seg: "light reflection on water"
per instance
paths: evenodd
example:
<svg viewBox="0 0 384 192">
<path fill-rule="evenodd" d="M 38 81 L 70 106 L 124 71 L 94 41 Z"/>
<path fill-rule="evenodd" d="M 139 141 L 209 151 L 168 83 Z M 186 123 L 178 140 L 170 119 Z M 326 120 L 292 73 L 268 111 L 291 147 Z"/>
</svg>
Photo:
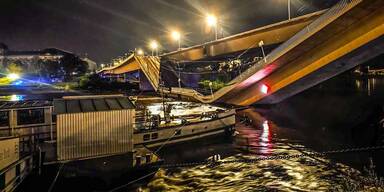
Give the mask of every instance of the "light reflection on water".
<svg viewBox="0 0 384 192">
<path fill-rule="evenodd" d="M 260 138 L 260 140 L 259 144 L 263 147 L 261 149 L 264 154 L 268 155 L 270 154 L 270 150 L 272 146 L 270 136 L 270 128 L 267 120 L 265 120 L 262 125 L 262 132 Z"/>
<path fill-rule="evenodd" d="M 355 79 L 355 84 L 356 90 L 360 91 L 361 92 L 365 92 L 367 96 L 371 96 L 375 94 L 381 93 L 383 85 L 384 85 L 384 78 L 368 78 L 370 77 L 363 79 Z"/>
<path fill-rule="evenodd" d="M 296 191 L 314 191 L 312 190 L 323 191 L 341 189 L 340 184 L 345 176 L 341 175 L 338 171 L 340 170 L 331 169 L 327 166 L 319 163 L 315 160 L 306 157 L 304 158 L 289 160 L 279 160 L 263 161 L 254 164 L 240 163 L 224 164 L 213 167 L 205 166 L 200 166 L 187 169 L 182 169 L 178 172 L 168 173 L 163 169 L 158 172 L 155 177 L 147 186 L 144 190 L 153 191 L 268 191 L 273 190 Z M 231 157 L 226 158 L 226 160 L 251 159 L 255 156 L 236 155 Z M 347 167 L 340 166 L 344 171 L 348 171 Z"/>
<path fill-rule="evenodd" d="M 361 178 L 361 174 L 356 170 L 339 163 L 336 164 L 327 159 L 321 158 L 314 158 L 307 156 L 302 156 L 301 158 L 295 159 L 284 159 L 260 161 L 256 163 L 242 163 L 220 164 L 216 166 L 197 166 L 189 168 L 181 168 L 174 170 L 169 170 L 161 169 L 150 182 L 141 188 L 143 191 L 281 191 L 344 191 L 346 180 L 350 183 L 357 183 L 356 178 Z M 239 133 L 234 139 L 234 146 L 239 152 L 224 159 L 229 161 L 233 160 L 252 159 L 265 156 L 282 155 L 292 155 L 303 154 L 302 151 L 307 152 L 314 152 L 304 146 L 294 130 L 286 129 L 281 129 L 268 120 L 262 119 L 253 119 L 252 125 L 237 123 L 236 128 Z M 254 113 L 251 109 L 246 113 Z"/>
</svg>

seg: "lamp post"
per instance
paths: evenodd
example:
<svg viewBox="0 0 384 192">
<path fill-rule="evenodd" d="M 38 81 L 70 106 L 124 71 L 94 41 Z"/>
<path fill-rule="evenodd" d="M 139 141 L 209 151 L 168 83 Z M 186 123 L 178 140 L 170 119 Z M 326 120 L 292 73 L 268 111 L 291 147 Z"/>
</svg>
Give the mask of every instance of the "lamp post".
<svg viewBox="0 0 384 192">
<path fill-rule="evenodd" d="M 176 31 L 172 31 L 171 35 L 172 39 L 178 42 L 178 50 L 181 50 L 181 36 L 180 32 Z M 180 72 L 179 61 L 176 61 L 178 68 L 179 72 L 178 77 L 178 85 L 180 89 L 181 87 L 181 83 L 180 74 L 181 76 Z"/>
<path fill-rule="evenodd" d="M 218 38 L 218 20 L 216 16 L 212 15 L 207 15 L 206 20 L 207 25 L 210 27 L 214 27 L 215 33 L 215 40 L 219 39 Z"/>
<path fill-rule="evenodd" d="M 214 99 L 213 90 L 212 88 L 213 84 L 210 80 L 209 85 L 211 94 L 211 98 Z"/>
<path fill-rule="evenodd" d="M 287 4 L 288 14 L 288 20 L 292 19 L 291 18 L 291 10 L 290 6 L 291 4 L 291 0 L 287 0 Z"/>
<path fill-rule="evenodd" d="M 258 44 L 262 51 L 263 56 L 265 64 L 267 62 L 264 50 L 263 48 L 264 42 L 261 40 Z"/>
<path fill-rule="evenodd" d="M 153 40 L 153 41 L 150 42 L 149 46 L 152 52 L 152 56 L 154 56 L 154 52 L 155 52 L 157 57 L 158 53 L 158 43 L 157 42 Z"/>
</svg>

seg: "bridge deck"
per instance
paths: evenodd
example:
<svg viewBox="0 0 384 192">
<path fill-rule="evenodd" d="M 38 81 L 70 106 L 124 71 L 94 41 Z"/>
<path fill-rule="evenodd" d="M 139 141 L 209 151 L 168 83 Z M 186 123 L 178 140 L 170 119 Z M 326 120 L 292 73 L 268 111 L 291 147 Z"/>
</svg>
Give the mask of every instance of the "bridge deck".
<svg viewBox="0 0 384 192">
<path fill-rule="evenodd" d="M 173 88 L 171 93 L 187 96 L 206 103 L 218 101 L 239 105 L 247 105 L 259 102 L 264 98 L 269 97 L 279 90 L 316 71 L 339 58 L 378 38 L 383 35 L 384 31 L 383 20 L 384 22 L 384 14 L 382 11 L 384 2 L 379 0 L 366 1 L 360 0 L 353 0 L 351 1 L 343 0 L 327 11 L 313 22 L 282 44 L 268 55 L 265 62 L 262 60 L 233 80 L 225 87 L 219 90 L 212 95 L 206 96 L 202 95 L 196 91 L 185 88 Z M 262 84 L 267 84 L 270 88 L 268 94 L 264 94 L 259 91 Z"/>
</svg>

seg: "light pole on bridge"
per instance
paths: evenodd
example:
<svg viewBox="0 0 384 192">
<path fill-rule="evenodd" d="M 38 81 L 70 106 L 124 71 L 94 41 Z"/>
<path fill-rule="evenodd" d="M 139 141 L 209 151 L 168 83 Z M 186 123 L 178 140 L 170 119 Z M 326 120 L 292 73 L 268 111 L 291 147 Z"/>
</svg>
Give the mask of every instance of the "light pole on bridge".
<svg viewBox="0 0 384 192">
<path fill-rule="evenodd" d="M 261 48 L 264 60 L 265 64 L 267 62 L 265 53 L 263 48 L 264 42 L 261 40 L 258 45 L 259 45 L 260 49 Z"/>
</svg>

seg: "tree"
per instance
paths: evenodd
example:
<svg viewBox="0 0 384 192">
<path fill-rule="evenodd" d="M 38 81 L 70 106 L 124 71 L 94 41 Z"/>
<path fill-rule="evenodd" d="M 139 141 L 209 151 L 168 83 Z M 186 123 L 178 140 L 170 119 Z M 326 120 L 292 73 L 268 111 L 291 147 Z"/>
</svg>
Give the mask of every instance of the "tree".
<svg viewBox="0 0 384 192">
<path fill-rule="evenodd" d="M 16 74 L 22 73 L 22 66 L 20 64 L 14 63 L 9 64 L 6 68 L 6 71 L 9 73 L 18 73 Z"/>
<path fill-rule="evenodd" d="M 64 76 L 66 80 L 70 80 L 72 75 L 80 76 L 86 73 L 86 72 L 88 68 L 87 63 L 79 58 L 80 57 L 70 54 L 66 54 L 60 61 L 61 64 L 60 64 L 65 74 L 64 75 Z"/>
<path fill-rule="evenodd" d="M 45 77 L 56 77 L 60 76 L 60 65 L 59 61 L 51 60 L 43 60 L 39 59 L 37 62 L 38 68 L 39 68 L 39 72 L 40 76 Z"/>
</svg>

